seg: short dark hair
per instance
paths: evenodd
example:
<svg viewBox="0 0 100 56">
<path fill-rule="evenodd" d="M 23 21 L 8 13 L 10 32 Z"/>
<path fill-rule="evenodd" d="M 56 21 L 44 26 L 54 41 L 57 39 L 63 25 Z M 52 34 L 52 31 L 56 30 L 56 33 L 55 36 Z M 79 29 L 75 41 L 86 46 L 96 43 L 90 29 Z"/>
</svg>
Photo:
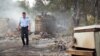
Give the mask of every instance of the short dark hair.
<svg viewBox="0 0 100 56">
<path fill-rule="evenodd" d="M 26 14 L 26 12 L 22 12 L 22 14 Z"/>
</svg>

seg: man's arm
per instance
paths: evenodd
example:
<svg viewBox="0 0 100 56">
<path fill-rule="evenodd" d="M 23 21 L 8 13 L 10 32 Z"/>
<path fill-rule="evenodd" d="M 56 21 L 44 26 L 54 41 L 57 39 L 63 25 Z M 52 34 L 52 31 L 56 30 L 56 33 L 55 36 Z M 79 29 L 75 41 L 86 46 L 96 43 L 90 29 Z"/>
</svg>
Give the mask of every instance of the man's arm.
<svg viewBox="0 0 100 56">
<path fill-rule="evenodd" d="M 30 20 L 29 18 L 29 20 L 28 31 L 30 32 L 31 25 Z"/>
<path fill-rule="evenodd" d="M 30 23 L 29 22 L 28 31 L 30 31 L 31 25 L 30 27 Z"/>
</svg>

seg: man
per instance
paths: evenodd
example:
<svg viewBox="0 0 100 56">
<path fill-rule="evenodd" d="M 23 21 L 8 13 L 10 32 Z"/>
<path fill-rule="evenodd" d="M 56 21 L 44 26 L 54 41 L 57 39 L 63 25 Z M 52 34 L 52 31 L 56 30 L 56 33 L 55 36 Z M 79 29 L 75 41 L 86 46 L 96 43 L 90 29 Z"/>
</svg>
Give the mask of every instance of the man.
<svg viewBox="0 0 100 56">
<path fill-rule="evenodd" d="M 26 17 L 26 13 L 24 12 L 22 12 L 22 17 L 20 19 L 19 23 L 18 30 L 21 29 L 21 37 L 23 45 L 24 46 L 28 46 L 29 44 L 28 31 L 30 31 L 30 21 L 28 17 Z M 26 38 L 26 42 L 25 40 Z"/>
</svg>

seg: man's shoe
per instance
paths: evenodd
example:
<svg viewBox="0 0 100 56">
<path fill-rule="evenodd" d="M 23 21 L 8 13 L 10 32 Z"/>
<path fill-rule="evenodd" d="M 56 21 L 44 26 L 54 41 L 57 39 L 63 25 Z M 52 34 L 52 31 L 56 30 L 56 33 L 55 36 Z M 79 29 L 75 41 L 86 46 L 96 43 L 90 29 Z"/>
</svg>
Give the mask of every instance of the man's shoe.
<svg viewBox="0 0 100 56">
<path fill-rule="evenodd" d="M 25 45 L 22 46 L 25 47 Z"/>
</svg>

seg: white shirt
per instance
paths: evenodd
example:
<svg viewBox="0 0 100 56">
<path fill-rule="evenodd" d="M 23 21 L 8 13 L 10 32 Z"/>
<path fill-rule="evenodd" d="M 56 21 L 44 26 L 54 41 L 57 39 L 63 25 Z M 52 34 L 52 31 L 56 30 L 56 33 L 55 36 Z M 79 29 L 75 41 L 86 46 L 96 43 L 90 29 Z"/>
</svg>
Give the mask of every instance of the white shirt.
<svg viewBox="0 0 100 56">
<path fill-rule="evenodd" d="M 27 17 L 24 19 L 22 16 L 20 19 L 20 23 L 19 21 L 21 27 L 24 27 L 29 26 L 30 22 L 29 18 Z"/>
</svg>

